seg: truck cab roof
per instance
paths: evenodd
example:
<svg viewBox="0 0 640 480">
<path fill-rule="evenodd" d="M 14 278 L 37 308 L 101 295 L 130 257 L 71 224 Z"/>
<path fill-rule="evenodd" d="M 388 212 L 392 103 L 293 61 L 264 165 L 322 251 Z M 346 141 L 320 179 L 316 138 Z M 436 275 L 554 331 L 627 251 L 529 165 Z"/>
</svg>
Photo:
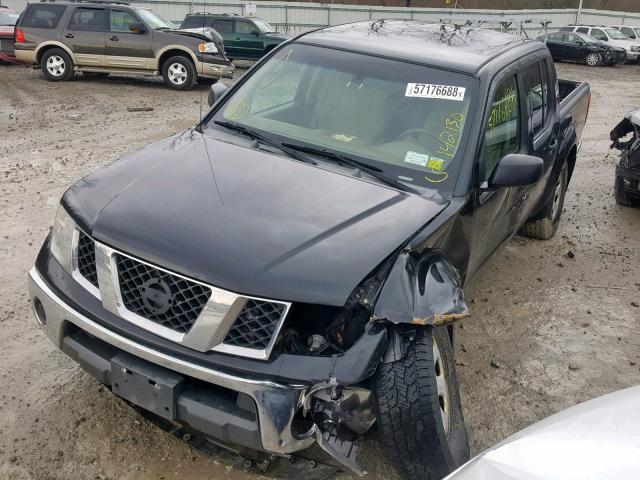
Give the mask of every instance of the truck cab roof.
<svg viewBox="0 0 640 480">
<path fill-rule="evenodd" d="M 380 56 L 429 65 L 475 75 L 485 65 L 496 58 L 520 48 L 524 48 L 528 50 L 544 48 L 540 43 L 514 35 L 475 27 L 407 20 L 379 20 L 353 23 L 319 29 L 297 37 L 300 42 Z"/>
</svg>

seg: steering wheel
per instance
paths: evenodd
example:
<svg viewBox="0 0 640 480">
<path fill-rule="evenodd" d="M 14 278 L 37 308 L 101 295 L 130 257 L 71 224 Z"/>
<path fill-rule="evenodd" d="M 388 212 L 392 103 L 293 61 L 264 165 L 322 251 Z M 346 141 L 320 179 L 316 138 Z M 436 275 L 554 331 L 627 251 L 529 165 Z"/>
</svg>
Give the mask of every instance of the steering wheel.
<svg viewBox="0 0 640 480">
<path fill-rule="evenodd" d="M 404 131 L 397 137 L 399 141 L 408 140 L 408 141 L 415 140 L 421 134 L 437 139 L 436 135 L 432 132 L 424 128 L 412 128 Z"/>
</svg>

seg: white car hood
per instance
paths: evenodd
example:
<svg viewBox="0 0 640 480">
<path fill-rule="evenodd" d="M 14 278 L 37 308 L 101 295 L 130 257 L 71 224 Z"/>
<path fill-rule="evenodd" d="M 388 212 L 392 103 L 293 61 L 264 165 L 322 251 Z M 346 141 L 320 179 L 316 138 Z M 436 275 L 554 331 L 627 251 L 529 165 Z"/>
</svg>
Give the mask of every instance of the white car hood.
<svg viewBox="0 0 640 480">
<path fill-rule="evenodd" d="M 640 476 L 640 385 L 600 397 L 570 408 L 541 421 L 521 431 L 473 459 L 451 474 L 444 480 L 637 480 Z"/>
</svg>

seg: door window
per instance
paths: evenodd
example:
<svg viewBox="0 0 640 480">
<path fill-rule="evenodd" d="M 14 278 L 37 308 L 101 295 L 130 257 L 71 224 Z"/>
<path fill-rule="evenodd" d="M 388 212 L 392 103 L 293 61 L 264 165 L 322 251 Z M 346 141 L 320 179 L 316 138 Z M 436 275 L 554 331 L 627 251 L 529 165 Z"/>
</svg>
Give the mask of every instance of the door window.
<svg viewBox="0 0 640 480">
<path fill-rule="evenodd" d="M 120 10 L 110 10 L 110 30 L 113 32 L 130 33 L 130 28 L 128 27 L 132 24 L 138 24 L 141 22 L 130 13 L 126 11 Z"/>
<path fill-rule="evenodd" d="M 557 41 L 555 42 L 562 41 L 564 35 L 559 33 L 552 33 L 547 36 L 547 39 L 551 41 Z"/>
<path fill-rule="evenodd" d="M 622 27 L 620 30 L 624 35 L 632 39 L 636 39 L 636 35 L 633 29 L 629 27 Z"/>
<path fill-rule="evenodd" d="M 588 34 L 589 33 L 589 29 L 586 27 L 581 27 L 576 29 L 577 32 Z"/>
<path fill-rule="evenodd" d="M 106 27 L 106 19 L 105 10 L 103 9 L 89 8 L 81 7 L 76 9 L 69 24 L 69 29 L 79 31 L 104 31 Z"/>
<path fill-rule="evenodd" d="M 53 29 L 57 28 L 59 21 L 66 9 L 66 5 L 44 5 L 32 4 L 25 15 L 24 19 L 21 23 L 21 27 L 25 27 L 49 29 Z"/>
<path fill-rule="evenodd" d="M 544 120 L 544 99 L 543 84 L 539 62 L 535 62 L 524 69 L 523 77 L 527 104 L 527 110 L 529 118 L 530 132 L 535 135 L 541 130 Z"/>
<path fill-rule="evenodd" d="M 599 29 L 594 28 L 591 32 L 591 36 L 592 36 L 598 40 L 604 41 L 608 41 L 608 37 L 604 31 Z"/>
<path fill-rule="evenodd" d="M 490 111 L 484 139 L 483 155 L 484 159 L 484 179 L 488 179 L 500 159 L 505 155 L 519 151 L 520 147 L 520 107 L 517 82 L 515 76 L 511 76 L 502 82 L 495 92 Z"/>
<path fill-rule="evenodd" d="M 221 34 L 230 33 L 232 32 L 232 22 L 228 20 L 217 20 L 213 22 L 213 28 Z"/>
<path fill-rule="evenodd" d="M 258 31 L 257 30 L 255 26 L 251 23 L 246 21 L 236 21 L 235 24 L 235 33 L 244 34 L 250 34 L 255 31 L 256 32 Z"/>
<path fill-rule="evenodd" d="M 566 41 L 570 43 L 580 45 L 584 43 L 580 37 L 574 34 L 567 34 L 566 37 Z"/>
</svg>

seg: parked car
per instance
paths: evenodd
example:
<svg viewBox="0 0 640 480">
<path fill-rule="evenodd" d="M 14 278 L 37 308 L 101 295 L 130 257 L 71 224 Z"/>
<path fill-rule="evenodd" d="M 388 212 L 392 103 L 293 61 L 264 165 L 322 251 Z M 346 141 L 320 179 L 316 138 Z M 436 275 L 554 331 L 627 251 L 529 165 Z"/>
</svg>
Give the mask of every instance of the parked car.
<svg viewBox="0 0 640 480">
<path fill-rule="evenodd" d="M 614 28 L 602 26 L 584 26 L 576 25 L 574 26 L 568 26 L 560 28 L 560 32 L 575 32 L 589 35 L 600 41 L 605 42 L 613 47 L 624 48 L 626 52 L 628 62 L 637 62 L 640 57 L 640 42 L 630 39 Z"/>
<path fill-rule="evenodd" d="M 17 58 L 39 66 L 48 80 L 59 81 L 72 79 L 75 71 L 99 73 L 132 73 L 162 76 L 166 85 L 172 89 L 183 90 L 193 87 L 199 77 L 216 79 L 231 75 L 234 68 L 225 56 L 222 44 L 211 33 L 176 30 L 175 26 L 149 9 L 116 2 L 79 2 L 29 3 L 16 25 L 15 48 Z"/>
<path fill-rule="evenodd" d="M 615 198 L 617 203 L 626 206 L 635 206 L 640 205 L 640 107 L 626 114 L 624 119 L 611 131 L 610 136 L 613 143 L 611 148 L 615 148 L 621 151 L 620 161 L 616 169 L 615 184 Z M 622 139 L 629 136 L 626 140 Z"/>
<path fill-rule="evenodd" d="M 620 31 L 624 35 L 630 39 L 635 40 L 640 40 L 640 26 L 621 25 L 611 26 L 611 27 L 616 29 Z"/>
<path fill-rule="evenodd" d="M 592 480 L 636 480 L 640 471 L 640 416 L 638 408 L 640 401 L 640 387 L 636 386 L 599 397 L 564 410 L 541 421 L 517 433 L 478 456 L 449 476 L 444 480 L 565 480 L 569 479 Z"/>
<path fill-rule="evenodd" d="M 562 33 L 558 32 L 540 36 L 539 40 L 546 44 L 551 53 L 554 61 L 571 61 L 585 63 L 590 66 L 597 66 L 602 64 L 609 65 L 614 65 L 621 64 L 626 62 L 626 51 L 622 48 L 610 46 L 588 35 L 580 33 Z"/>
<path fill-rule="evenodd" d="M 46 240 L 29 275 L 30 298 L 39 324 L 55 344 L 124 399 L 221 442 L 282 455 L 298 452 L 315 444 L 356 473 L 363 473 L 356 463 L 354 439 L 378 423 L 385 453 L 404 479 L 440 478 L 468 459 L 469 447 L 453 359 L 453 323 L 469 316 L 462 288 L 494 252 L 519 231 L 536 238 L 551 239 L 558 227 L 589 108 L 590 85 L 558 79 L 549 51 L 540 42 L 490 30 L 405 20 L 380 20 L 323 28 L 278 46 L 228 90 L 221 82 L 212 85 L 212 109 L 195 128 L 150 145 L 82 179 L 63 194 L 52 232 Z"/>
<path fill-rule="evenodd" d="M 195 28 L 205 26 L 213 28 L 223 36 L 226 55 L 232 59 L 244 59 L 255 60 L 260 58 L 281 43 L 287 40 L 287 36 L 279 33 L 268 23 L 261 19 L 253 17 L 243 17 L 235 15 L 199 13 L 186 15 L 180 28 Z"/>
<path fill-rule="evenodd" d="M 15 59 L 14 54 L 14 27 L 20 15 L 15 11 L 5 6 L 0 6 L 0 62 L 14 63 Z"/>
</svg>

